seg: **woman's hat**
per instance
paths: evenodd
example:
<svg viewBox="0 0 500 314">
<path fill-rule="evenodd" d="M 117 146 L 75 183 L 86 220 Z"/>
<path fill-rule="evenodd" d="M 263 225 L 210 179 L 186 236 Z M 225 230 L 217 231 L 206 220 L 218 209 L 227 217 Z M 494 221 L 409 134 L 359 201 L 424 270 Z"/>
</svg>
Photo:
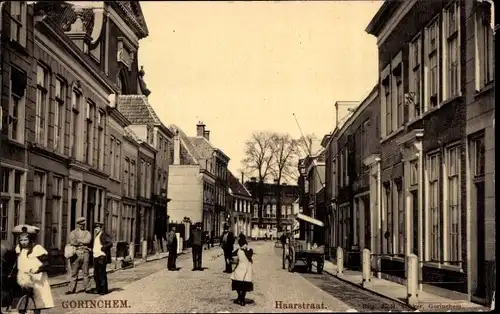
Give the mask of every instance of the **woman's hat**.
<svg viewBox="0 0 500 314">
<path fill-rule="evenodd" d="M 17 234 L 37 234 L 40 230 L 41 229 L 35 226 L 24 224 L 20 224 L 22 225 L 18 225 L 13 228 L 12 233 Z"/>
<path fill-rule="evenodd" d="M 86 218 L 84 217 L 80 217 L 76 219 L 76 224 L 82 224 L 86 223 Z"/>
</svg>

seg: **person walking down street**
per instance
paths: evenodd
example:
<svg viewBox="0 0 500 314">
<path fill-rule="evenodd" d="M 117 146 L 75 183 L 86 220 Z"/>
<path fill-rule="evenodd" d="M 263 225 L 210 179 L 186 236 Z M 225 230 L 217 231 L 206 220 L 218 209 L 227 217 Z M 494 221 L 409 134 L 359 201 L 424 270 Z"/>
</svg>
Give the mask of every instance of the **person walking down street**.
<svg viewBox="0 0 500 314">
<path fill-rule="evenodd" d="M 212 249 L 214 246 L 215 236 L 215 232 L 213 229 L 211 232 L 210 238 L 210 242 Z"/>
<path fill-rule="evenodd" d="M 224 255 L 225 263 L 225 268 L 224 272 L 229 273 L 233 272 L 232 271 L 232 263 L 233 250 L 235 239 L 233 234 L 230 230 L 229 232 L 229 227 L 226 223 L 224 226 L 224 231 L 221 238 L 220 245 L 222 247 Z"/>
<path fill-rule="evenodd" d="M 280 240 L 282 247 L 282 269 L 285 269 L 285 259 L 286 255 L 285 252 L 287 239 L 287 235 L 286 232 L 283 232 L 280 238 Z"/>
<path fill-rule="evenodd" d="M 89 278 L 90 245 L 92 237 L 91 233 L 85 229 L 86 225 L 86 218 L 80 216 L 76 221 L 78 227 L 74 230 L 70 232 L 69 239 L 69 244 L 74 247 L 75 254 L 70 258 L 71 268 L 71 273 L 70 282 L 66 294 L 71 294 L 75 293 L 77 284 L 77 279 L 79 271 L 82 270 L 83 274 L 83 281 L 84 291 L 88 292 L 90 285 Z"/>
<path fill-rule="evenodd" d="M 41 310 L 46 309 L 54 308 L 54 302 L 50 285 L 48 278 L 47 271 L 49 266 L 48 259 L 48 252 L 40 245 L 35 243 L 35 238 L 40 229 L 36 227 L 27 225 L 19 225 L 13 228 L 13 232 L 19 234 L 18 240 L 18 244 L 15 249 L 18 255 L 17 260 L 18 273 L 17 274 L 17 282 L 23 289 L 27 289 L 30 293 L 33 300 L 34 306 L 31 306 L 30 310 L 34 310 L 34 313 L 41 313 Z"/>
<path fill-rule="evenodd" d="M 100 222 L 96 222 L 94 225 L 94 236 L 92 245 L 93 249 L 94 269 L 94 278 L 96 287 L 94 292 L 99 294 L 104 295 L 108 293 L 108 282 L 107 278 L 106 265 L 111 263 L 111 249 L 113 245 L 111 237 L 106 233 L 102 230 L 103 224 Z"/>
<path fill-rule="evenodd" d="M 202 257 L 203 237 L 201 227 L 201 223 L 197 223 L 195 228 L 192 232 L 191 236 L 192 242 L 193 267 L 192 271 L 203 270 L 202 267 Z"/>
<path fill-rule="evenodd" d="M 239 238 L 238 243 L 240 247 L 237 251 L 238 262 L 236 267 L 230 278 L 231 278 L 232 282 L 232 291 L 237 291 L 238 297 L 234 302 L 244 307 L 246 303 L 245 298 L 247 292 L 253 291 L 252 273 L 253 271 L 252 265 L 253 261 L 253 250 L 247 246 L 248 244 L 245 238 Z"/>
<path fill-rule="evenodd" d="M 167 269 L 171 271 L 177 271 L 176 263 L 177 253 L 178 248 L 177 239 L 175 231 L 176 231 L 176 227 L 172 226 L 167 236 L 167 242 L 168 256 Z"/>
<path fill-rule="evenodd" d="M 204 231 L 203 234 L 203 239 L 204 247 L 205 245 L 207 246 L 203 249 L 208 250 L 210 247 L 210 238 L 209 233 L 208 231 Z"/>
</svg>

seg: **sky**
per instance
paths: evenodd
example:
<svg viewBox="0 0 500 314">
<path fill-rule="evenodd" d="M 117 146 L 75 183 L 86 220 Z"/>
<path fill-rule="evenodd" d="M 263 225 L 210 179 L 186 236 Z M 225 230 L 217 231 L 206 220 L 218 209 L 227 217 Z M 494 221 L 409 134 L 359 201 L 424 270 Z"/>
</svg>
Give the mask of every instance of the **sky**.
<svg viewBox="0 0 500 314">
<path fill-rule="evenodd" d="M 376 38 L 363 31 L 383 2 L 379 1 L 250 2 L 168 2 L 140 1 L 150 35 L 141 41 L 138 54 L 139 64 L 144 66 L 146 83 L 152 92 L 149 101 L 165 125 L 175 124 L 190 136 L 195 136 L 197 121 L 203 121 L 210 133 L 210 141 L 230 157 L 229 168 L 239 179 L 245 144 L 254 131 L 274 131 L 288 133 L 297 139 L 301 134 L 293 113 L 304 134 L 314 134 L 321 138 L 335 128 L 335 101 L 362 101 L 376 84 L 378 75 Z M 339 115 L 344 115 L 348 112 L 343 108 Z"/>
</svg>

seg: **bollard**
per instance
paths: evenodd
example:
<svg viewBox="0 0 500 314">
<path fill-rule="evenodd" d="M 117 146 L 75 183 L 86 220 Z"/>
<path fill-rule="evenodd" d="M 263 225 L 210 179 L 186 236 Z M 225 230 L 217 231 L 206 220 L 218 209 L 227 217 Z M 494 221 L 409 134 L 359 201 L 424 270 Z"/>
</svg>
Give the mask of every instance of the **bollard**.
<svg viewBox="0 0 500 314">
<path fill-rule="evenodd" d="M 129 250 L 129 254 L 132 260 L 132 262 L 135 258 L 135 244 L 132 242 L 130 242 Z"/>
<path fill-rule="evenodd" d="M 142 243 L 142 255 L 141 259 L 144 261 L 148 260 L 147 259 L 147 242 L 145 239 Z"/>
<path fill-rule="evenodd" d="M 369 284 L 371 283 L 371 254 L 370 250 L 365 248 L 363 251 L 362 256 L 362 286 L 365 287 Z"/>
<path fill-rule="evenodd" d="M 407 284 L 407 303 L 411 306 L 417 305 L 418 301 L 418 297 L 417 293 L 418 289 L 418 259 L 415 254 L 411 254 L 407 256 L 408 271 Z"/>
<path fill-rule="evenodd" d="M 338 247 L 337 250 L 337 276 L 342 276 L 343 274 L 343 251 L 342 247 Z"/>
</svg>

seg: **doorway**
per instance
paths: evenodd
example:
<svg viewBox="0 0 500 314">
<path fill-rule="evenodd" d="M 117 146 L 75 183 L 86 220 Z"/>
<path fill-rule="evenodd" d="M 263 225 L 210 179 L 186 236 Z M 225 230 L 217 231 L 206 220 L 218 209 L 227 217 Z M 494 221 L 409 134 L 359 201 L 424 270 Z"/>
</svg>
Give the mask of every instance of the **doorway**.
<svg viewBox="0 0 500 314">
<path fill-rule="evenodd" d="M 369 196 L 364 196 L 362 198 L 364 209 L 364 224 L 365 228 L 364 237 L 364 242 L 365 248 L 371 250 L 371 222 L 370 203 Z"/>
<path fill-rule="evenodd" d="M 411 190 L 412 206 L 412 223 L 413 227 L 412 232 L 413 236 L 412 237 L 412 248 L 413 254 L 417 255 L 417 257 L 419 253 L 418 228 L 419 224 L 418 215 L 419 200 L 418 199 L 418 190 L 413 190 L 412 192 Z"/>
<path fill-rule="evenodd" d="M 477 210 L 476 217 L 476 232 L 477 264 L 476 268 L 477 280 L 477 286 L 475 294 L 476 297 L 484 298 L 486 295 L 486 258 L 485 235 L 485 183 L 486 182 L 483 181 L 475 183 L 476 195 L 476 206 Z"/>
</svg>

